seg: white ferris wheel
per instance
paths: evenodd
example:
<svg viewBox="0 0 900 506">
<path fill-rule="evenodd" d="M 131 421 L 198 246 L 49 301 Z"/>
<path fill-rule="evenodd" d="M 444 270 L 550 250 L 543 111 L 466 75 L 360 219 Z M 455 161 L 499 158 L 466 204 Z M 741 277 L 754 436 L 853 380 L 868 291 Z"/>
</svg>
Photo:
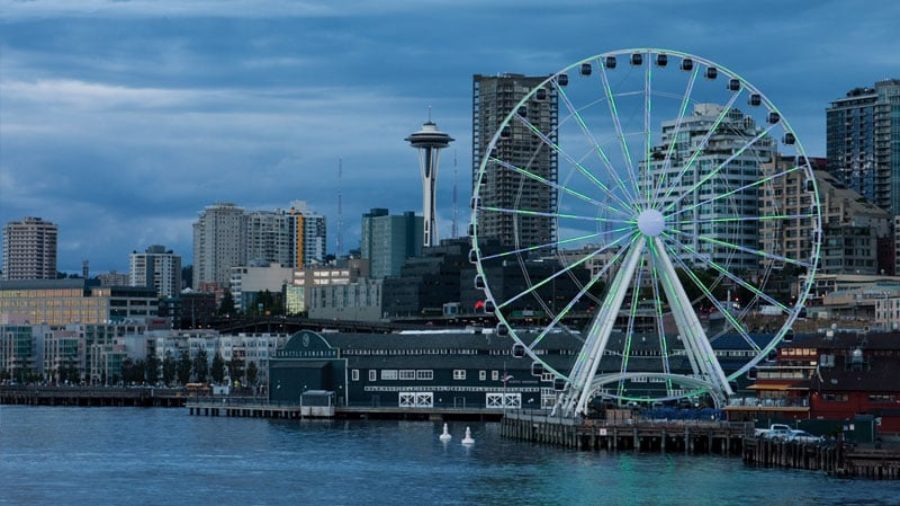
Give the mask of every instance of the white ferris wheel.
<svg viewBox="0 0 900 506">
<path fill-rule="evenodd" d="M 821 244 L 821 216 L 813 169 L 797 136 L 779 110 L 756 87 L 732 71 L 701 57 L 671 50 L 640 48 L 609 52 L 581 60 L 549 76 L 517 102 L 508 116 L 495 118 L 496 132 L 487 146 L 473 187 L 470 260 L 476 265 L 475 287 L 484 291 L 486 310 L 498 318 L 497 334 L 513 338 L 512 356 L 533 361 L 532 373 L 553 384 L 555 412 L 568 416 L 586 413 L 592 398 L 651 402 L 709 395 L 719 406 L 733 393 L 734 381 L 770 355 L 779 342 L 789 338 L 812 285 Z M 582 349 L 573 357 L 559 356 L 559 339 L 580 340 Z M 725 352 L 717 352 L 717 341 L 731 343 Z"/>
</svg>

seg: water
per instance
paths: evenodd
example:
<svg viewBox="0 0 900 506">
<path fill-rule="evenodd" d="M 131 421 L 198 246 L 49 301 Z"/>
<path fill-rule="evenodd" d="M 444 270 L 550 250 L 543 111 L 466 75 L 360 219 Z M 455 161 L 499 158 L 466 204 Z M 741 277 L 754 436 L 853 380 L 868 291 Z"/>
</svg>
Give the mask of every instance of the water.
<svg viewBox="0 0 900 506">
<path fill-rule="evenodd" d="M 750 469 L 734 458 L 592 453 L 556 449 L 501 439 L 497 424 L 471 424 L 477 444 L 468 450 L 459 443 L 467 423 L 450 423 L 454 440 L 445 447 L 437 439 L 442 424 L 423 422 L 376 421 L 297 422 L 239 418 L 190 417 L 181 409 L 71 408 L 0 406 L 0 504 L 32 505 L 179 504 L 251 505 L 350 504 L 594 504 L 631 505 L 680 504 L 782 504 L 786 505 L 855 504 L 900 504 L 900 483 L 840 480 L 812 472 Z"/>
</svg>

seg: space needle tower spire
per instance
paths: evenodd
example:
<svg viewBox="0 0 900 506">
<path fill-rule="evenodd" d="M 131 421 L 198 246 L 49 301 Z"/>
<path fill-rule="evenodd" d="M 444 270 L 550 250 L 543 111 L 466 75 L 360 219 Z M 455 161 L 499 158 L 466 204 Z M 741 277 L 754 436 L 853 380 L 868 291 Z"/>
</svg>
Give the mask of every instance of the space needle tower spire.
<svg viewBox="0 0 900 506">
<path fill-rule="evenodd" d="M 428 121 L 423 124 L 421 130 L 412 134 L 405 139 L 414 148 L 418 150 L 419 155 L 420 167 L 423 183 L 423 205 L 424 227 L 423 246 L 427 247 L 435 245 L 437 241 L 435 192 L 439 161 L 439 151 L 447 147 L 454 139 L 447 134 L 438 130 L 437 126 L 431 119 L 430 107 Z"/>
</svg>

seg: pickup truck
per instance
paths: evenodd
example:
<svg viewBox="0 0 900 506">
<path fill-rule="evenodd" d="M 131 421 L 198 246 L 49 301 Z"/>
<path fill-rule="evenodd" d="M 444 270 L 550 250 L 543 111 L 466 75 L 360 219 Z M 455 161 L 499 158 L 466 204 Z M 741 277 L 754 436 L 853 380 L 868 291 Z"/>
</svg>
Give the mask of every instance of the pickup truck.
<svg viewBox="0 0 900 506">
<path fill-rule="evenodd" d="M 755 429 L 754 436 L 772 439 L 786 439 L 790 437 L 793 431 L 791 427 L 785 424 L 772 424 L 769 429 Z"/>
</svg>

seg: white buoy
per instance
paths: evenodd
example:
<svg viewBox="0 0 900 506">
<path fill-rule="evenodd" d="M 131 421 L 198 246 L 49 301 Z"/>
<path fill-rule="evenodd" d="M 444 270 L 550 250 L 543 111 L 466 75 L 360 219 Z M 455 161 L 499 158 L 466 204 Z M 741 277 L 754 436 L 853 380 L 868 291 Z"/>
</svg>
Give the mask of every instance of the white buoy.
<svg viewBox="0 0 900 506">
<path fill-rule="evenodd" d="M 445 422 L 443 426 L 443 431 L 439 438 L 440 441 L 445 443 L 451 441 L 452 437 L 448 430 L 448 426 Z"/>
<path fill-rule="evenodd" d="M 467 425 L 465 433 L 465 436 L 462 441 L 463 446 L 464 445 L 473 445 L 475 441 L 472 437 L 470 429 Z"/>
</svg>

